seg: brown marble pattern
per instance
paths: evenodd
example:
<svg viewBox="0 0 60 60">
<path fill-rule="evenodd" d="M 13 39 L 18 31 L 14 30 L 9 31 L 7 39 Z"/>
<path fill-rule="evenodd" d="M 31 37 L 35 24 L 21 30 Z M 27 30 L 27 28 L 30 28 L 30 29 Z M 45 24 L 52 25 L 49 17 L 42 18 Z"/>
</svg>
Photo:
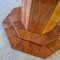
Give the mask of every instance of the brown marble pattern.
<svg viewBox="0 0 60 60">
<path fill-rule="evenodd" d="M 13 11 L 8 15 L 8 17 L 3 21 L 3 26 L 4 26 L 7 36 L 9 40 L 12 48 L 17 49 L 18 50 L 26 53 L 31 54 L 42 58 L 46 58 L 55 52 L 60 49 L 60 39 L 57 37 L 55 35 L 56 39 L 52 41 L 51 39 L 51 42 L 48 43 L 49 40 L 48 39 L 46 43 L 48 43 L 48 44 L 45 44 L 45 42 L 44 42 L 44 45 L 40 44 L 40 42 L 43 41 L 41 40 L 42 41 L 38 40 L 38 35 L 40 39 L 40 36 L 37 34 L 36 33 L 33 33 L 25 30 L 24 26 L 21 24 L 20 18 L 22 18 L 20 16 L 21 15 L 21 8 L 15 8 L 15 9 L 13 9 Z M 57 35 L 57 33 L 56 33 L 58 31 L 59 33 L 58 34 L 60 33 L 60 30 L 58 30 L 58 29 L 60 29 L 59 27 L 60 27 L 60 25 L 59 24 L 57 25 L 58 27 L 56 28 L 57 30 L 55 30 L 56 32 L 55 33 Z M 48 35 L 47 38 L 49 37 L 50 40 L 50 37 Z M 37 39 L 35 40 L 35 37 L 37 37 Z M 54 37 L 53 34 L 52 35 L 51 37 L 53 36 Z M 52 33 L 54 32 L 54 29 Z M 45 38 L 47 34 L 45 35 Z M 14 17 L 16 17 L 14 18 Z M 32 38 L 32 37 L 34 37 Z M 58 28 L 58 29 L 57 29 Z M 49 33 L 48 33 L 49 34 Z M 34 38 L 34 39 L 33 38 Z M 40 42 L 39 41 L 40 41 Z"/>
</svg>

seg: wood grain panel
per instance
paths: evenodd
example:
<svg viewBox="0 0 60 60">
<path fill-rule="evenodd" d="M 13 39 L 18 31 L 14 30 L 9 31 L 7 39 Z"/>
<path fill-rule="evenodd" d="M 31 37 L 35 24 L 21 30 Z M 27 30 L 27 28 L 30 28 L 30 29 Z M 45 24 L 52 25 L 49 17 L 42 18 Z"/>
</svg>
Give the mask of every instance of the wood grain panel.
<svg viewBox="0 0 60 60">
<path fill-rule="evenodd" d="M 60 49 L 60 40 L 58 39 L 44 46 L 42 46 L 38 44 L 27 41 L 23 39 L 20 39 L 17 34 L 16 35 L 15 28 L 14 30 L 12 26 L 11 23 L 9 28 L 5 28 L 5 30 L 7 34 L 9 40 L 12 48 L 16 49 L 25 53 L 31 54 L 42 58 L 46 58 L 52 54 L 56 51 Z M 4 23 L 4 27 L 5 25 L 7 23 Z M 33 51 L 34 51 L 34 52 L 33 53 Z M 49 52 L 49 53 L 48 54 L 48 52 Z"/>
<path fill-rule="evenodd" d="M 30 10 L 28 9 L 30 12 L 24 14 L 25 13 L 21 13 L 23 14 L 26 16 L 28 14 L 30 14 L 26 17 L 21 19 L 25 21 L 23 22 L 25 27 L 26 27 L 26 29 L 32 32 L 41 34 L 42 31 L 45 26 L 46 23 L 48 22 L 51 15 L 54 10 L 56 5 L 57 5 L 58 1 L 59 0 L 31 0 L 33 1 L 29 0 L 31 1 L 27 1 L 31 3 L 31 5 L 28 5 L 28 8 L 30 8 Z M 25 5 L 24 5 L 25 7 L 22 6 L 22 8 L 26 8 L 22 10 L 26 10 L 27 10 Z M 27 0 L 25 0 L 25 1 L 23 4 L 26 4 L 24 3 L 29 4 L 27 3 L 26 2 Z M 27 26 L 26 23 L 26 22 L 28 22 Z M 26 19 L 27 17 L 28 19 Z M 25 12 L 26 12 L 27 11 L 25 11 Z M 29 17 L 30 18 L 28 18 L 28 17 Z M 23 0 L 23 1 L 24 1 L 24 0 Z"/>
<path fill-rule="evenodd" d="M 33 33 L 24 29 L 24 26 L 22 24 L 18 15 L 20 15 L 22 13 L 19 14 L 19 8 L 16 9 L 15 8 L 7 18 L 9 18 L 5 20 L 9 21 L 6 23 L 10 24 L 8 23 L 10 22 L 13 27 L 13 30 L 14 28 L 19 38 L 21 38 L 31 42 L 36 43 L 42 45 L 44 45 L 50 43 L 50 42 L 55 40 L 56 39 L 60 36 L 60 25 L 58 25 L 54 28 L 56 29 L 54 29 L 50 32 L 44 35 L 39 36 L 41 35 L 34 33 Z M 14 19 L 12 19 L 13 17 Z M 15 12 L 15 13 L 14 14 L 14 12 Z M 18 14 L 17 15 L 17 13 L 18 13 Z M 11 17 L 12 17 L 12 18 L 11 19 Z M 15 17 L 16 18 L 14 18 L 14 17 Z M 18 18 L 18 19 L 17 20 L 17 18 Z M 8 25 L 8 26 L 9 26 L 10 25 Z"/>
<path fill-rule="evenodd" d="M 44 34 L 52 30 L 56 25 L 56 23 L 57 25 L 60 20 L 60 0 L 56 7 L 50 19 L 46 25 L 42 33 L 43 34 Z"/>
<path fill-rule="evenodd" d="M 27 30 L 27 26 L 29 22 L 30 11 L 32 0 L 22 0 L 22 6 L 21 11 L 22 15 L 21 13 L 21 19 L 22 23 L 25 27 Z"/>
<path fill-rule="evenodd" d="M 58 23 L 54 29 L 55 30 L 51 30 L 53 31 L 46 34 L 41 38 L 43 39 L 40 38 L 41 36 L 35 33 L 33 33 L 29 31 L 25 30 L 25 29 L 21 22 L 21 8 L 16 8 L 12 10 L 12 11 L 3 22 L 3 25 L 5 29 L 6 33 L 10 43 L 11 47 L 15 49 L 23 52 L 26 53 L 39 57 L 43 58 L 47 58 L 48 57 L 58 50 L 60 49 L 60 38 L 59 40 L 60 36 L 60 34 L 59 36 L 60 32 L 60 22 Z M 54 40 L 50 40 L 53 38 Z M 56 39 L 54 39 L 55 37 Z"/>
</svg>

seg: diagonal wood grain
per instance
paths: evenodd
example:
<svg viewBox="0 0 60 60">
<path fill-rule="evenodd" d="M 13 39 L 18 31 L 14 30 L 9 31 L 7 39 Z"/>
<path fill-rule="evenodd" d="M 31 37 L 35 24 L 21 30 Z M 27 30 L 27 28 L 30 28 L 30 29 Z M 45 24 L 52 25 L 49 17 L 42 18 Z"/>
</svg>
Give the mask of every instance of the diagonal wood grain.
<svg viewBox="0 0 60 60">
<path fill-rule="evenodd" d="M 49 21 L 50 17 L 52 14 L 59 0 L 30 0 L 29 2 L 28 0 L 23 0 L 22 2 L 24 3 L 22 4 L 22 11 L 24 10 L 24 12 L 22 12 L 22 15 L 24 15 L 24 16 L 22 16 L 22 22 L 26 29 L 32 32 L 36 33 L 41 34 L 46 24 Z M 26 12 L 26 11 L 28 11 Z M 29 4 L 28 3 L 29 3 Z M 28 5 L 27 4 L 28 4 Z"/>
<path fill-rule="evenodd" d="M 29 39 L 32 39 L 26 36 L 31 36 L 32 37 L 32 36 L 35 36 L 35 33 L 33 33 L 31 32 L 29 33 L 30 32 L 25 30 L 24 26 L 21 24 L 20 17 L 21 15 L 20 15 L 21 14 L 21 11 L 20 11 L 21 8 L 16 8 L 11 12 L 11 14 L 8 15 L 8 17 L 3 21 L 3 26 L 4 26 L 7 36 L 10 42 L 10 44 L 12 48 L 17 49 L 18 50 L 26 53 L 31 54 L 42 58 L 46 58 L 55 52 L 60 49 L 60 39 L 56 37 L 56 39 L 52 41 L 51 41 L 48 43 L 49 39 L 46 40 L 46 39 L 44 43 L 45 45 L 37 44 L 40 43 L 42 40 L 41 41 L 37 39 L 36 40 L 33 40 L 33 41 L 31 40 L 29 41 Z M 60 25 L 58 24 L 58 25 L 56 25 L 57 28 L 59 28 L 58 30 L 55 30 L 56 31 L 55 33 L 56 35 L 60 33 L 60 30 L 59 30 L 60 29 Z M 50 35 L 50 37 L 48 36 L 49 38 L 51 37 L 54 36 L 53 34 L 52 35 Z M 20 36 L 20 34 L 23 34 L 21 35 L 22 37 L 19 37 Z M 49 44 L 45 44 L 45 42 Z M 56 33 L 58 31 L 59 33 Z M 46 35 L 45 35 L 45 38 L 46 38 Z M 20 31 L 18 32 L 18 30 Z M 24 35 L 24 33 L 26 34 Z M 30 34 L 30 33 L 32 33 L 32 34 Z M 26 39 L 28 39 L 27 41 Z M 54 30 L 53 30 L 54 33 Z M 20 33 L 20 34 L 17 33 Z M 47 34 L 48 35 L 49 33 Z M 35 43 L 38 42 L 38 43 Z M 36 34 L 36 35 L 38 35 Z M 26 37 L 24 38 L 24 37 Z M 58 27 L 57 26 L 58 26 Z M 23 32 L 22 32 L 23 31 Z M 51 32 L 50 32 L 51 33 Z M 32 36 L 31 35 L 32 35 Z M 39 41 L 40 41 L 40 42 Z M 49 52 L 49 53 L 48 53 Z"/>
<path fill-rule="evenodd" d="M 5 25 L 6 27 L 9 26 L 10 23 L 11 23 L 11 25 L 13 25 L 13 27 L 15 30 L 19 38 L 21 38 L 31 42 L 33 42 L 41 45 L 44 45 L 50 43 L 51 41 L 53 41 L 56 39 L 60 36 L 60 25 L 58 25 L 55 27 L 55 29 L 52 30 L 52 31 L 44 35 L 40 35 L 35 33 L 32 33 L 32 32 L 25 30 L 24 26 L 20 24 L 23 24 L 21 23 L 21 17 L 20 17 L 21 16 L 21 13 L 20 10 L 21 10 L 21 8 L 17 8 L 15 9 L 9 14 L 9 16 L 5 19 L 8 25 Z M 20 13 L 20 14 L 19 14 Z"/>
<path fill-rule="evenodd" d="M 43 34 L 44 34 L 50 31 L 57 25 L 60 20 L 60 0 L 56 7 L 50 19 L 46 25 L 42 33 Z"/>
<path fill-rule="evenodd" d="M 60 39 L 58 39 L 44 46 L 42 46 L 38 44 L 27 41 L 23 39 L 20 39 L 16 33 L 14 28 L 13 30 L 12 24 L 11 26 L 11 23 L 9 28 L 5 28 L 5 30 L 7 34 L 9 40 L 12 48 L 16 49 L 23 52 L 37 56 L 42 58 L 46 58 L 52 54 L 56 51 L 60 49 Z M 6 22 L 4 25 L 5 27 Z M 33 51 L 34 51 L 34 52 L 33 53 Z M 48 54 L 48 52 L 49 52 L 49 53 Z"/>
</svg>

